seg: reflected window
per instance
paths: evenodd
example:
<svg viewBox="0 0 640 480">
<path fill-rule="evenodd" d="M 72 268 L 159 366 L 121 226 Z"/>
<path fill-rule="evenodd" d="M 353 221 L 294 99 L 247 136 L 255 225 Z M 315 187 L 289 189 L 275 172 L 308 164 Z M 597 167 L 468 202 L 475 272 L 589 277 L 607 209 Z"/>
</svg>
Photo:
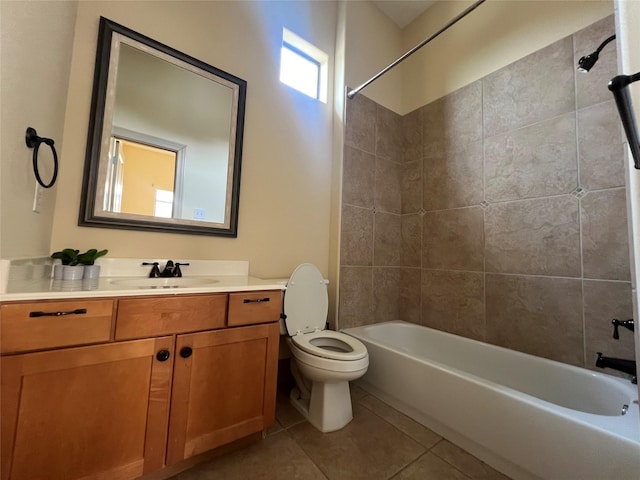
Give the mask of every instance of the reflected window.
<svg viewBox="0 0 640 480">
<path fill-rule="evenodd" d="M 173 210 L 173 191 L 157 189 L 155 195 L 155 203 L 154 216 L 158 217 L 171 218 Z"/>
</svg>

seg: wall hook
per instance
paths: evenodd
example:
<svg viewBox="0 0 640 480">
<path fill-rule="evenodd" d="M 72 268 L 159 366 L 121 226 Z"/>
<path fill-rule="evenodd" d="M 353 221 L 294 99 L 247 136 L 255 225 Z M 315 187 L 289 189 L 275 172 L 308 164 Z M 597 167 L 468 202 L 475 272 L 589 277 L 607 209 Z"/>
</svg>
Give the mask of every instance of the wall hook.
<svg viewBox="0 0 640 480">
<path fill-rule="evenodd" d="M 58 172 L 58 157 L 54 145 L 54 140 L 38 136 L 36 130 L 31 127 L 28 127 L 25 134 L 25 140 L 27 147 L 34 149 L 32 158 L 34 174 L 38 183 L 44 188 L 49 188 L 55 184 Z M 48 184 L 45 184 L 40 176 L 38 166 L 38 152 L 41 143 L 44 143 L 49 146 L 53 154 L 54 166 L 52 178 Z"/>
</svg>

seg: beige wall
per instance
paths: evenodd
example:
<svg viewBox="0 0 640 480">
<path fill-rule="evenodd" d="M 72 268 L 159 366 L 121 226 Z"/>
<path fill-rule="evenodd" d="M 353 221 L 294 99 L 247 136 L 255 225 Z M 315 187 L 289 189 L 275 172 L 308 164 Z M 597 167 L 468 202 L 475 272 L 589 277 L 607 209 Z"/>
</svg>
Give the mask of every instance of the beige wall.
<svg viewBox="0 0 640 480">
<path fill-rule="evenodd" d="M 367 97 L 397 113 L 404 114 L 451 92 L 586 26 L 613 12 L 613 1 L 505 1 L 489 0 L 450 29 L 399 65 L 362 90 Z M 468 1 L 440 1 L 402 30 L 386 17 L 370 2 L 358 1 L 346 1 L 346 49 L 345 76 L 348 87 L 354 88 L 363 83 L 399 57 L 439 29 L 474 2 Z"/>
<path fill-rule="evenodd" d="M 286 276 L 300 262 L 314 262 L 326 273 L 328 267 L 329 221 L 332 152 L 331 137 L 333 90 L 329 91 L 330 104 L 316 102 L 280 83 L 278 79 L 279 53 L 283 26 L 304 37 L 333 56 L 335 36 L 336 6 L 334 2 L 132 2 L 80 2 L 78 10 L 64 136 L 65 169 L 61 172 L 50 249 L 72 246 L 82 249 L 93 247 L 108 248 L 114 257 L 188 258 L 193 259 L 245 259 L 250 261 L 251 273 L 260 276 Z M 99 16 L 104 16 L 244 79 L 248 81 L 238 232 L 238 239 L 78 227 L 77 223 L 91 94 Z"/>
<path fill-rule="evenodd" d="M 350 88 L 355 88 L 372 77 L 392 62 L 403 53 L 402 31 L 372 3 L 365 1 L 352 1 L 346 0 L 346 4 L 345 71 L 346 85 Z M 402 107 L 402 71 L 399 67 L 388 72 L 362 91 L 366 96 L 394 111 L 400 111 Z"/>
<path fill-rule="evenodd" d="M 403 107 L 398 113 L 404 114 L 460 88 L 580 29 L 613 12 L 613 1 L 511 1 L 489 0 L 403 63 Z M 474 2 L 468 1 L 440 1 L 403 30 L 403 49 L 408 50 L 436 31 Z"/>
<path fill-rule="evenodd" d="M 35 184 L 35 179 L 32 169 L 32 151 L 25 146 L 25 131 L 28 126 L 35 128 L 39 135 L 54 139 L 60 159 L 60 175 L 71 166 L 65 157 L 60 155 L 63 149 L 63 129 L 77 1 L 6 1 L 0 1 L 0 106 L 0 258 L 12 258 L 48 255 L 50 251 L 50 240 L 58 185 L 42 192 L 41 213 L 32 212 Z M 52 173 L 52 154 L 44 146 L 41 150 L 41 175 L 48 184 Z"/>
<path fill-rule="evenodd" d="M 362 91 L 367 97 L 397 113 L 404 114 L 460 88 L 580 29 L 614 12 L 612 0 L 596 1 L 511 1 L 489 0 L 458 23 Z M 440 1 L 402 30 L 386 17 L 369 1 L 346 1 L 345 77 L 347 86 L 354 88 L 363 83 L 406 52 L 437 31 L 474 2 L 470 1 Z"/>
</svg>

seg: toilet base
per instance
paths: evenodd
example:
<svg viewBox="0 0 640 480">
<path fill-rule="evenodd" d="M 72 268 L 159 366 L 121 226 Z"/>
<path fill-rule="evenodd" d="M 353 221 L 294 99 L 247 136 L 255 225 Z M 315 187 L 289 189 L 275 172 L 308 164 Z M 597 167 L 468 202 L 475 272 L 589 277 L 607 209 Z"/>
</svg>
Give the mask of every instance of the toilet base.
<svg viewBox="0 0 640 480">
<path fill-rule="evenodd" d="M 290 398 L 292 405 L 316 428 L 322 432 L 330 432 L 339 430 L 347 425 L 353 418 L 351 399 L 348 381 L 331 383 L 313 382 L 312 386 L 310 399 L 305 399 L 301 397 L 299 389 L 295 387 L 291 390 Z"/>
</svg>

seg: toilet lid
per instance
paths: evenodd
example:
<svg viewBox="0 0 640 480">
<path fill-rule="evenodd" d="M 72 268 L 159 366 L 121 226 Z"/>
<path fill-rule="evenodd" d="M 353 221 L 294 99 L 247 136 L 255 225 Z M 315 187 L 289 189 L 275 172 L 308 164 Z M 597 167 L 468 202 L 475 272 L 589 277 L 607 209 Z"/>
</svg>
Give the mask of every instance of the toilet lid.
<svg viewBox="0 0 640 480">
<path fill-rule="evenodd" d="M 328 299 L 326 283 L 321 273 L 314 265 L 306 263 L 298 266 L 294 271 L 289 279 L 284 296 L 285 325 L 290 336 L 302 333 L 307 333 L 317 330 L 324 330 L 327 318 L 328 308 Z"/>
</svg>

